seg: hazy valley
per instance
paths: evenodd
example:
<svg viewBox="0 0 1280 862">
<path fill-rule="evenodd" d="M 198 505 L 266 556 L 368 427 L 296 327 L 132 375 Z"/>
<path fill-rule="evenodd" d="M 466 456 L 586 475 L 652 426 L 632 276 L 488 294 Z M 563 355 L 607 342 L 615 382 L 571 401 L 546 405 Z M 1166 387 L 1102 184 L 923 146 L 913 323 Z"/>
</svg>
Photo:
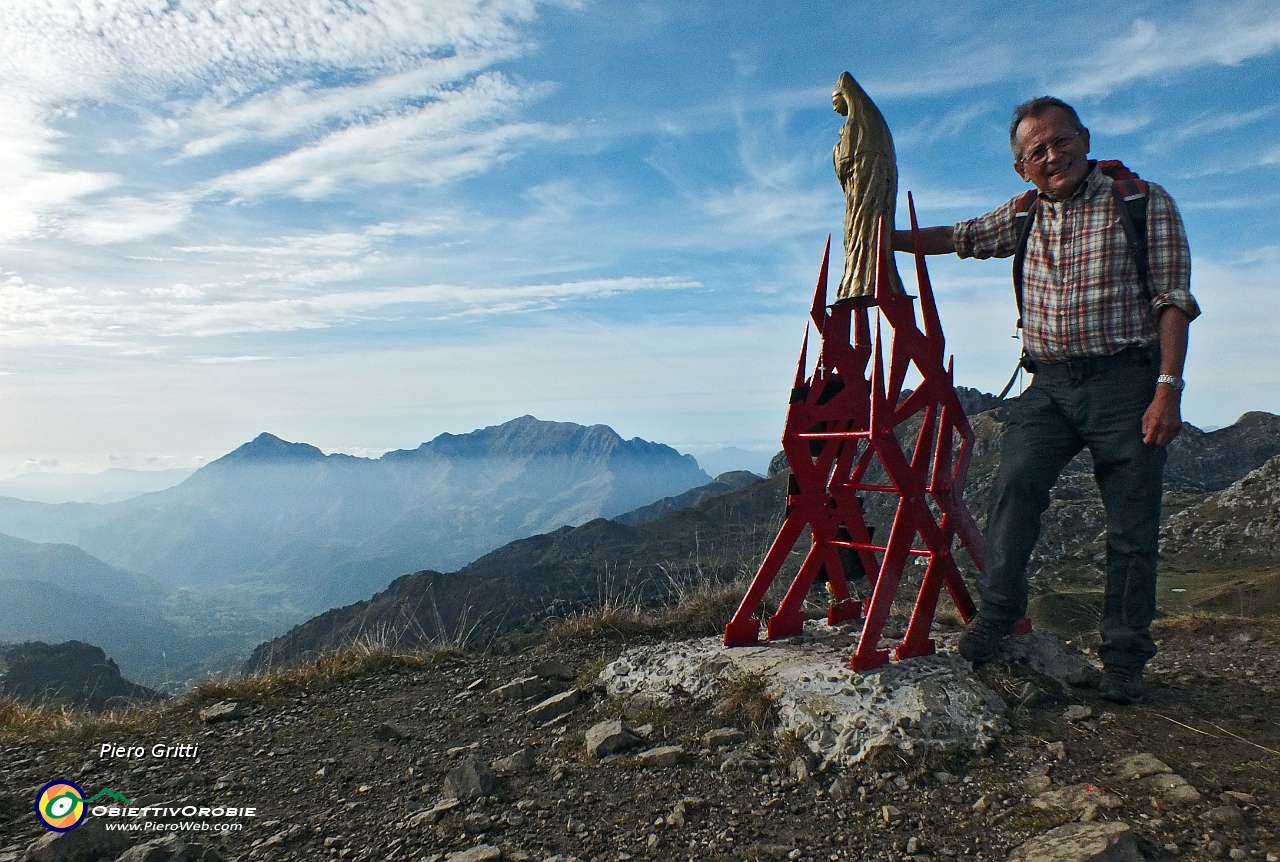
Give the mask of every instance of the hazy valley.
<svg viewBox="0 0 1280 862">
<path fill-rule="evenodd" d="M 258 642 L 328 608 L 365 598 L 403 574 L 425 568 L 456 569 L 511 540 L 622 513 L 710 481 L 694 460 L 662 444 L 622 439 L 608 427 L 546 422 L 526 417 L 463 435 L 443 434 L 414 450 L 392 451 L 375 460 L 332 454 L 265 434 L 206 466 L 175 487 L 108 504 L 70 503 L 55 505 L 0 497 L 0 556 L 0 641 L 81 639 L 104 646 L 134 678 L 152 684 L 185 679 L 243 656 Z"/>
</svg>

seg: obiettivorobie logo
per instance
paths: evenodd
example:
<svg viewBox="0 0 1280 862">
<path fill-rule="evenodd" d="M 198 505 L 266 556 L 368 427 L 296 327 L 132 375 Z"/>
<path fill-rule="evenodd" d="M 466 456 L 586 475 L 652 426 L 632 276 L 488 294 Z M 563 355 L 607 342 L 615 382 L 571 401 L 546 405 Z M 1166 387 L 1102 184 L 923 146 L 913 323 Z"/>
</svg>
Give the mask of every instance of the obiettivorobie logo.
<svg viewBox="0 0 1280 862">
<path fill-rule="evenodd" d="M 85 798 L 84 791 L 75 783 L 65 779 L 56 779 L 44 785 L 38 792 L 35 803 L 35 812 L 40 822 L 46 829 L 57 832 L 67 832 L 79 826 L 83 821 L 88 811 L 88 804 L 103 798 L 127 804 L 131 801 L 127 797 L 109 788 L 104 788 L 92 797 Z"/>
</svg>

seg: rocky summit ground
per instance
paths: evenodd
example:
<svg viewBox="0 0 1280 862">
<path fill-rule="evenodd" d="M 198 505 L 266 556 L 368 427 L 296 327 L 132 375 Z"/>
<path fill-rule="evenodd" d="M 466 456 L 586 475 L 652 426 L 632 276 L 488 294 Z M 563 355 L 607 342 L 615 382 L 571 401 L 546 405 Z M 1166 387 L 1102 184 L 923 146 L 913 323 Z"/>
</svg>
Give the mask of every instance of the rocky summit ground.
<svg viewBox="0 0 1280 862">
<path fill-rule="evenodd" d="M 1000 660 L 978 670 L 978 679 L 1002 698 L 1007 726 L 986 749 L 928 753 L 889 747 L 858 763 L 825 768 L 793 734 L 777 734 L 775 706 L 760 676 L 727 682 L 702 698 L 676 696 L 674 704 L 606 696 L 599 673 L 626 650 L 656 642 L 655 638 L 584 637 L 505 656 L 446 651 L 360 662 L 262 682 L 208 686 L 180 701 L 113 720 L 70 722 L 60 730 L 7 731 L 0 739 L 0 862 L 53 859 L 198 860 L 599 860 L 764 860 L 1241 859 L 1277 862 L 1280 846 L 1280 624 L 1239 618 L 1183 617 L 1159 623 L 1160 655 L 1151 663 L 1145 703 L 1122 707 L 1099 700 L 1095 689 L 1067 687 L 1017 661 Z M 152 815 L 150 832 L 106 832 L 99 817 L 60 838 L 39 826 L 32 809 L 37 790 L 55 778 L 69 778 L 90 794 L 107 787 L 137 808 L 255 807 L 239 831 L 164 833 L 156 829 L 182 816 Z M 196 757 L 150 755 L 156 744 L 199 746 Z M 1078 855 L 1056 857 L 1046 834 Z M 1093 850 L 1079 850 L 1081 836 L 1093 839 Z"/>
</svg>

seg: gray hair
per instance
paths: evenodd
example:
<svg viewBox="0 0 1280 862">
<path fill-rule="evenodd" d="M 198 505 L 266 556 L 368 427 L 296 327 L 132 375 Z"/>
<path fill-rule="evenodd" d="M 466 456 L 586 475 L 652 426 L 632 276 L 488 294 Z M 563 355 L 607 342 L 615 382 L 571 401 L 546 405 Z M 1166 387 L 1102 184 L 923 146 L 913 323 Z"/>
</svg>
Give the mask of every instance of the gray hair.
<svg viewBox="0 0 1280 862">
<path fill-rule="evenodd" d="M 1021 122 L 1028 117 L 1038 117 L 1050 109 L 1055 108 L 1064 112 L 1079 132 L 1087 131 L 1074 108 L 1060 99 L 1050 96 L 1041 96 L 1026 101 L 1020 104 L 1014 109 L 1009 131 L 1011 148 L 1017 158 L 1016 139 L 1017 129 Z"/>
</svg>

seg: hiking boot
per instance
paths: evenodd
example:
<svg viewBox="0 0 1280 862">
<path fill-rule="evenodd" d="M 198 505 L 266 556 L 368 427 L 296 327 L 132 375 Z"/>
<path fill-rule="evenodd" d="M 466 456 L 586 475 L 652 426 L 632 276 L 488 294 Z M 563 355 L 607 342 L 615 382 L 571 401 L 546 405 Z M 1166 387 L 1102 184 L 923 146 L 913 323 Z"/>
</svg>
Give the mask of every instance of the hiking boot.
<svg viewBox="0 0 1280 862">
<path fill-rule="evenodd" d="M 1009 634 L 1010 626 L 996 623 L 978 614 L 968 625 L 958 641 L 958 652 L 964 658 L 976 664 L 980 664 L 990 661 L 999 655 L 1001 642 L 1005 636 Z"/>
<path fill-rule="evenodd" d="M 1110 667 L 1104 668 L 1104 672 L 1099 688 L 1099 694 L 1103 699 L 1120 704 L 1134 704 L 1140 702 L 1143 697 L 1143 672 L 1141 668 Z"/>
</svg>

